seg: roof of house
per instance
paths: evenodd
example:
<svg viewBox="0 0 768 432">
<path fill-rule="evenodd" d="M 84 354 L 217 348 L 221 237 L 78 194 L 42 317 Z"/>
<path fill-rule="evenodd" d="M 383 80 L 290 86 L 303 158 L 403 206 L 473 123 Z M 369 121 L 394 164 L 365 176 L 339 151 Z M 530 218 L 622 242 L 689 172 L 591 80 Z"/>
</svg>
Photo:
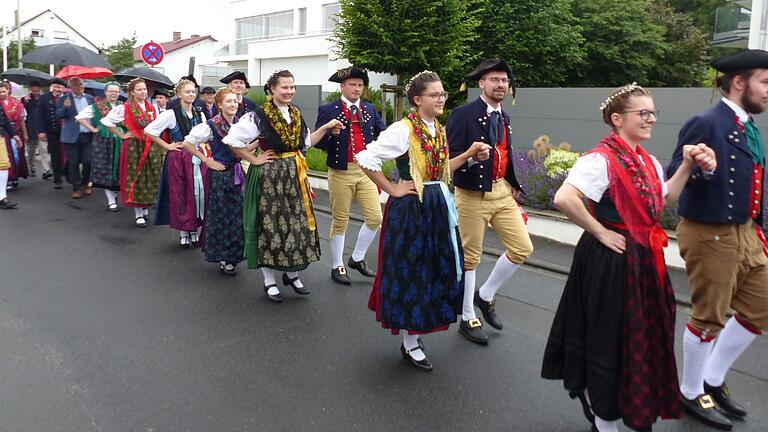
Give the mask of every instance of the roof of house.
<svg viewBox="0 0 768 432">
<path fill-rule="evenodd" d="M 47 9 L 20 23 L 21 28 L 28 23 L 48 12 L 52 13 L 53 15 L 68 27 L 91 45 L 97 48 L 99 47 L 84 36 L 73 27 L 54 12 L 50 9 Z M 16 25 L 9 30 L 6 34 L 11 34 L 16 31 Z"/>
<path fill-rule="evenodd" d="M 209 35 L 200 36 L 177 40 L 178 41 L 163 42 L 159 43 L 163 49 L 166 55 L 167 54 L 174 51 L 209 39 L 217 43 L 216 39 Z M 141 46 L 137 47 L 134 47 L 133 52 L 134 61 L 138 62 L 142 61 L 141 56 Z"/>
</svg>

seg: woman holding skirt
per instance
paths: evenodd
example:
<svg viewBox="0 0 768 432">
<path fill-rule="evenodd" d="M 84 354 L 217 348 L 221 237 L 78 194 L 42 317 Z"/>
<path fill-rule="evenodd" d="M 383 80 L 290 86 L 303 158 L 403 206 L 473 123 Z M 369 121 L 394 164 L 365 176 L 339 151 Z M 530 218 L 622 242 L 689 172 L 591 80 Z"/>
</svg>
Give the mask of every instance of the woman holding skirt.
<svg viewBox="0 0 768 432">
<path fill-rule="evenodd" d="M 196 88 L 194 82 L 183 79 L 176 85 L 175 92 L 179 103 L 159 114 L 156 120 L 146 127 L 145 132 L 157 146 L 167 152 L 163 166 L 158 192 L 157 207 L 155 218 L 155 225 L 170 225 L 171 228 L 179 231 L 180 246 L 185 249 L 198 246 L 198 235 L 197 228 L 201 225 L 204 214 L 204 204 L 203 179 L 205 168 L 200 159 L 182 150 L 182 143 L 194 126 L 204 123 L 204 117 L 199 107 L 193 104 L 196 97 Z M 170 143 L 163 140 L 161 135 L 167 130 Z"/>
<path fill-rule="evenodd" d="M 320 257 L 319 239 L 314 214 L 311 191 L 307 174 L 307 165 L 303 151 L 315 144 L 328 132 L 342 127 L 341 122 L 334 119 L 310 134 L 298 108 L 291 103 L 295 94 L 294 76 L 286 69 L 272 74 L 265 85 L 268 96 L 265 104 L 244 116 L 237 124 L 233 125 L 223 142 L 231 147 L 241 159 L 251 163 L 247 174 L 244 207 L 245 256 L 249 268 L 260 268 L 264 276 L 264 291 L 270 301 L 278 303 L 284 301 L 276 283 L 275 270 L 283 272 L 282 281 L 284 285 L 290 285 L 298 295 L 307 295 L 311 292 L 300 281 L 298 273 Z M 263 157 L 259 159 L 246 147 L 258 138 Z"/>
<path fill-rule="evenodd" d="M 639 145 L 649 139 L 658 114 L 650 93 L 634 83 L 615 90 L 601 106 L 604 122 L 613 129 L 596 147 L 578 160 L 555 197 L 555 205 L 573 221 L 585 230 L 575 249 L 573 263 L 554 320 L 545 351 L 542 372 L 543 378 L 562 380 L 571 397 L 580 399 L 585 416 L 592 424 L 592 431 L 618 431 L 618 419 L 634 430 L 648 431 L 658 418 L 677 418 L 682 414 L 674 350 L 675 301 L 662 250 L 667 244 L 667 236 L 658 223 L 664 204 L 677 199 L 696 164 L 702 169 L 715 169 L 715 157 L 711 149 L 702 144 L 685 146 L 685 161 L 674 176 L 664 183 L 662 166 Z"/>
<path fill-rule="evenodd" d="M 444 128 L 435 117 L 442 114 L 447 96 L 439 76 L 431 71 L 424 71 L 411 78 L 406 90 L 409 101 L 416 109 L 404 119 L 389 126 L 379 137 L 356 156 L 359 165 L 378 187 L 390 195 L 384 214 L 380 237 L 378 268 L 367 307 L 376 312 L 376 319 L 394 334 L 402 333 L 401 354 L 411 365 L 430 372 L 433 366 L 426 357 L 418 335 L 447 329 L 461 313 L 463 294 L 463 254 L 459 235 L 456 208 L 448 186 L 452 172 L 472 157 L 480 161 L 488 159 L 490 146 L 483 143 L 475 143 L 464 153 L 450 160 Z M 382 161 L 395 160 L 401 180 L 392 184 L 381 171 Z"/>
<path fill-rule="evenodd" d="M 202 240 L 203 251 L 208 262 L 217 262 L 222 273 L 232 276 L 236 275 L 235 266 L 243 260 L 244 239 L 243 222 L 243 200 L 244 176 L 240 162 L 222 140 L 237 121 L 238 102 L 236 94 L 227 88 L 221 88 L 215 93 L 214 100 L 219 113 L 207 121 L 194 127 L 183 141 L 183 148 L 192 155 L 200 159 L 207 168 L 205 182 L 205 215 L 202 233 Z M 267 161 L 271 154 L 263 153 L 257 158 L 257 164 L 261 165 Z M 246 148 L 251 151 L 257 146 L 252 144 Z M 205 144 L 209 145 L 210 150 L 203 148 Z"/>
<path fill-rule="evenodd" d="M 114 212 L 118 211 L 117 196 L 116 192 L 120 191 L 120 170 L 121 139 L 115 134 L 111 133 L 107 127 L 101 123 L 101 119 L 108 115 L 111 110 L 117 106 L 121 86 L 116 82 L 111 82 L 106 84 L 104 89 L 105 97 L 79 112 L 75 119 L 93 133 L 92 144 L 92 156 L 91 179 L 94 187 L 104 189 L 107 199 L 108 209 Z"/>
<path fill-rule="evenodd" d="M 133 207 L 135 212 L 135 224 L 139 227 L 147 227 L 146 219 L 148 215 L 148 208 L 154 203 L 160 178 L 160 172 L 163 161 L 163 156 L 159 147 L 152 144 L 150 137 L 144 133 L 144 128 L 152 122 L 157 116 L 155 108 L 147 99 L 147 89 L 145 81 L 139 78 L 130 80 L 127 91 L 129 97 L 127 102 L 112 109 L 101 121 L 103 125 L 107 126 L 110 132 L 117 135 L 122 141 L 120 164 L 120 182 L 121 200 L 124 206 Z M 123 132 L 116 127 L 122 123 L 127 132 Z"/>
</svg>

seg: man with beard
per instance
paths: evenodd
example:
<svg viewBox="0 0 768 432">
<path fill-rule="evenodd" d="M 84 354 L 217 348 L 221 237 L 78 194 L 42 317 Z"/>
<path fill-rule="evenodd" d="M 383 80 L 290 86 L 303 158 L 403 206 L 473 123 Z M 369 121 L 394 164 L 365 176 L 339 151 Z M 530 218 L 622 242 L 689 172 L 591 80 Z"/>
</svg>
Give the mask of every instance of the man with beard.
<svg viewBox="0 0 768 432">
<path fill-rule="evenodd" d="M 685 144 L 705 143 L 714 150 L 719 164 L 715 172 L 694 171 L 680 197 L 679 212 L 682 219 L 676 230 L 681 255 L 685 261 L 690 285 L 692 309 L 683 338 L 683 374 L 681 385 L 684 406 L 689 414 L 718 429 L 731 430 L 732 424 L 726 416 L 740 418 L 746 416 L 746 410 L 733 399 L 725 383 L 725 376 L 733 363 L 768 325 L 768 246 L 761 228 L 764 180 L 765 151 L 761 135 L 751 116 L 762 112 L 768 103 L 768 52 L 761 50 L 745 50 L 713 61 L 711 66 L 725 74 L 716 80 L 723 97 L 719 103 L 705 112 L 690 119 L 681 130 L 676 151 L 668 169 L 668 176 L 673 175 L 682 162 L 682 149 Z M 726 321 L 726 313 L 732 308 L 736 313 Z"/>
<path fill-rule="evenodd" d="M 477 305 L 488 324 L 500 331 L 503 327 L 495 312 L 495 295 L 498 290 L 533 252 L 533 247 L 516 198 L 522 192 L 513 168 L 510 118 L 508 113 L 502 109 L 502 103 L 511 87 L 514 96 L 514 78 L 508 65 L 501 59 L 484 60 L 476 69 L 466 76 L 466 81 L 477 81 L 482 92 L 477 100 L 454 109 L 447 123 L 447 133 L 451 158 L 466 152 L 476 141 L 492 145 L 490 160 L 482 161 L 471 160 L 454 172 L 455 196 L 464 255 L 465 275 L 462 320 L 458 331 L 470 341 L 484 345 L 488 343 L 481 321 L 476 317 L 473 304 Z M 483 239 L 488 223 L 492 226 L 507 251 L 498 258 L 493 270 L 479 291 L 475 294 L 476 269 L 479 264 L 483 248 Z"/>
<path fill-rule="evenodd" d="M 38 102 L 37 111 L 35 118 L 37 123 L 38 139 L 48 143 L 47 148 L 51 158 L 51 166 L 53 173 L 54 189 L 62 189 L 62 180 L 63 170 L 60 139 L 61 129 L 61 121 L 56 118 L 56 107 L 58 99 L 60 98 L 67 83 L 62 78 L 54 78 L 50 83 L 49 92 L 41 96 Z"/>
</svg>

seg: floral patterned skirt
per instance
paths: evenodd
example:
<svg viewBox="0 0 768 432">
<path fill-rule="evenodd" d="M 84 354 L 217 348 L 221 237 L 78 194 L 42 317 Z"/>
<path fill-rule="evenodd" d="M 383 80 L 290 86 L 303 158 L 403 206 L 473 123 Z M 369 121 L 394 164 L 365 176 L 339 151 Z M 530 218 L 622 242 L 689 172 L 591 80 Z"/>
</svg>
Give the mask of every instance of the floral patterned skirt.
<svg viewBox="0 0 768 432">
<path fill-rule="evenodd" d="M 94 187 L 102 188 L 116 191 L 120 191 L 120 179 L 119 170 L 121 141 L 110 138 L 104 138 L 98 133 L 94 133 L 92 143 L 92 159 L 91 178 Z"/>
<path fill-rule="evenodd" d="M 150 143 L 148 149 L 144 143 L 132 138 L 123 141 L 121 149 L 120 180 L 121 198 L 124 206 L 135 207 L 149 207 L 154 203 L 157 193 L 164 156 L 159 146 Z M 149 152 L 147 158 L 143 158 L 145 150 Z"/>
<path fill-rule="evenodd" d="M 463 296 L 463 276 L 458 281 L 457 273 L 463 271 L 463 253 L 457 227 L 452 229 L 449 220 L 449 208 L 439 185 L 425 185 L 421 203 L 417 195 L 389 199 L 386 205 L 380 239 L 378 267 L 368 305 L 376 314 L 376 320 L 396 334 L 402 329 L 414 334 L 446 330 L 450 323 L 454 323 L 461 312 Z M 451 229 L 455 230 L 456 249 L 453 244 Z"/>
<path fill-rule="evenodd" d="M 295 157 L 274 160 L 262 166 L 250 165 L 247 176 L 244 207 L 245 257 L 249 268 L 267 267 L 281 271 L 299 271 L 305 269 L 311 262 L 318 261 L 321 255 L 317 229 L 310 229 L 306 205 L 298 179 L 298 170 Z M 309 210 L 314 217 L 314 211 L 310 197 Z M 305 186 L 309 190 L 308 180 Z"/>
<path fill-rule="evenodd" d="M 240 185 L 235 185 L 234 178 L 234 170 L 232 165 L 228 165 L 225 171 L 207 170 L 206 193 L 207 201 L 203 232 L 203 240 L 205 257 L 208 262 L 217 262 L 224 261 L 231 264 L 236 264 L 243 261 L 244 238 L 243 223 L 243 194 Z"/>
</svg>

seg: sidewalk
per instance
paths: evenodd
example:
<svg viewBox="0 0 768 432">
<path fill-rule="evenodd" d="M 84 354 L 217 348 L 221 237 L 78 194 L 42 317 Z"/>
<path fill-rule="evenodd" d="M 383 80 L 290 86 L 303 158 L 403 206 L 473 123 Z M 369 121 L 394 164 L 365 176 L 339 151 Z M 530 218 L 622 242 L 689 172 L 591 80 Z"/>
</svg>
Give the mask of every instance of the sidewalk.
<svg viewBox="0 0 768 432">
<path fill-rule="evenodd" d="M 529 266 L 561 274 L 568 274 L 572 261 L 574 249 L 573 245 L 559 242 L 536 234 L 532 229 L 531 237 L 534 247 L 534 253 L 525 264 Z M 685 270 L 670 266 L 668 269 L 678 304 L 690 306 L 690 295 Z M 491 227 L 488 228 L 484 241 L 484 253 L 493 257 L 499 257 L 504 250 L 500 240 Z M 330 213 L 330 204 L 328 191 L 313 184 L 315 195 L 314 206 L 317 211 Z M 362 212 L 358 205 L 353 202 L 350 217 L 354 220 L 363 221 Z M 559 235 L 563 235 L 562 227 L 559 231 L 551 231 Z M 573 236 L 572 232 L 566 235 Z"/>
</svg>

